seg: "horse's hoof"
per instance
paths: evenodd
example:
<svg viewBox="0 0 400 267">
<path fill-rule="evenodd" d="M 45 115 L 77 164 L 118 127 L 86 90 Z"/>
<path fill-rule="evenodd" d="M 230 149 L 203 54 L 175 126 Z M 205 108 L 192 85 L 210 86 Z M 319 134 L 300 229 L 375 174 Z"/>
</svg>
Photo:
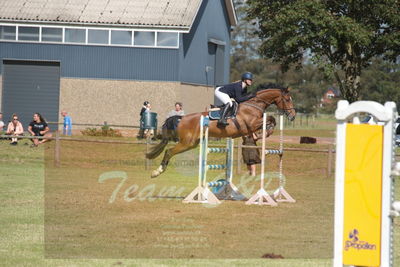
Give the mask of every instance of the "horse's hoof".
<svg viewBox="0 0 400 267">
<path fill-rule="evenodd" d="M 163 172 L 158 169 L 157 169 L 152 172 L 151 177 L 152 178 L 158 177 L 158 176 Z"/>
<path fill-rule="evenodd" d="M 158 176 L 162 173 L 164 172 L 164 170 L 162 166 L 159 166 L 157 169 L 152 172 L 151 177 L 152 178 L 154 178 Z"/>
</svg>

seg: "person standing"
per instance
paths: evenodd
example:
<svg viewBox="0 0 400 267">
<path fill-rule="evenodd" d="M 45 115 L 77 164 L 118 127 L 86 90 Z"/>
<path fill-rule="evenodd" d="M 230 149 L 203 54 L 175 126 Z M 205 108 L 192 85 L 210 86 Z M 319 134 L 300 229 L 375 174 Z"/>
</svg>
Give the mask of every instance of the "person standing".
<svg viewBox="0 0 400 267">
<path fill-rule="evenodd" d="M 34 113 L 33 117 L 33 121 L 29 124 L 28 130 L 31 135 L 34 136 L 38 136 L 38 138 L 31 139 L 32 143 L 33 141 L 32 147 L 37 147 L 38 145 L 46 142 L 49 141 L 48 136 L 49 138 L 53 135 L 49 132 L 50 130 L 48 126 L 48 125 L 40 113 Z M 48 138 L 42 138 L 46 136 Z"/>
<path fill-rule="evenodd" d="M 256 176 L 256 164 L 261 164 L 260 151 L 257 147 L 256 149 L 257 144 L 257 140 L 259 139 L 258 135 L 256 133 L 252 133 L 250 134 L 242 137 L 243 141 L 242 145 L 249 146 L 253 146 L 256 148 L 243 148 L 242 150 L 242 154 L 243 160 L 247 166 L 248 172 L 249 170 L 249 175 L 254 176 Z M 272 116 L 268 116 L 267 119 L 267 125 L 266 138 L 270 136 L 273 132 L 276 125 L 276 121 L 274 117 Z"/>
<path fill-rule="evenodd" d="M 151 108 L 150 102 L 148 101 L 144 101 L 143 105 L 140 112 L 140 127 L 139 132 L 137 136 L 138 139 L 143 139 L 145 134 L 144 123 L 144 118 L 143 116 L 145 112 L 150 112 Z"/>
<path fill-rule="evenodd" d="M 70 116 L 68 115 L 67 111 L 63 110 L 62 112 L 61 110 L 61 115 L 62 115 L 64 119 L 63 120 L 63 135 L 66 135 L 71 136 L 72 134 L 72 120 Z"/>
<path fill-rule="evenodd" d="M 12 115 L 12 119 L 9 123 L 6 132 L 7 135 L 20 136 L 23 134 L 23 127 L 21 123 L 18 119 L 18 116 L 15 114 Z M 18 143 L 18 139 L 17 137 L 13 137 L 12 136 L 10 145 L 17 145 Z"/>
<path fill-rule="evenodd" d="M 144 101 L 142 108 L 140 112 L 140 117 L 142 117 L 143 113 L 147 111 L 150 111 L 151 110 L 151 106 L 149 101 Z"/>
</svg>

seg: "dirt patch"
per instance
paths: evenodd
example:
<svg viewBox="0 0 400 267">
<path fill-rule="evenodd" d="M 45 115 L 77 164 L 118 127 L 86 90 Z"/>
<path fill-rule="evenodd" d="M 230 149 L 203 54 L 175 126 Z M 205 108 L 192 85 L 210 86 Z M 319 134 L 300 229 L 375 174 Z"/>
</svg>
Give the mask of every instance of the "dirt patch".
<svg viewBox="0 0 400 267">
<path fill-rule="evenodd" d="M 267 253 L 263 255 L 262 258 L 275 259 L 283 259 L 285 258 L 281 255 L 276 254 L 272 253 Z"/>
<path fill-rule="evenodd" d="M 285 143 L 296 144 L 300 144 L 300 137 L 298 136 L 284 136 L 283 138 L 283 142 Z M 316 137 L 316 143 L 319 144 L 334 144 L 335 142 L 335 138 L 325 137 Z M 267 142 L 272 142 L 279 143 L 280 141 L 280 137 L 278 136 L 273 135 L 273 136 L 268 137 Z"/>
</svg>

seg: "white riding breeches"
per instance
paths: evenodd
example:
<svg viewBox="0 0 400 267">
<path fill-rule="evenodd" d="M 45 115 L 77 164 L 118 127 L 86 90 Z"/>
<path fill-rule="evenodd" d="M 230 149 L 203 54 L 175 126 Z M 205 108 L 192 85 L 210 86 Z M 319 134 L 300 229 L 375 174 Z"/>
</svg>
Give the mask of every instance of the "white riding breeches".
<svg viewBox="0 0 400 267">
<path fill-rule="evenodd" d="M 221 92 L 218 90 L 222 87 L 217 87 L 215 90 L 215 95 L 219 100 L 225 104 L 225 105 L 229 103 L 229 105 L 231 108 L 233 104 L 231 99 L 228 94 Z"/>
</svg>

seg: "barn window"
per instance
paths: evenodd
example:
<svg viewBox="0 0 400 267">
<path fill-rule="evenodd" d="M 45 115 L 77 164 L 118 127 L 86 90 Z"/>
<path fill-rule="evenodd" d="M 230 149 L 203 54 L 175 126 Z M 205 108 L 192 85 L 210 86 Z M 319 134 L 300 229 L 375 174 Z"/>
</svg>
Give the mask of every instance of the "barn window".
<svg viewBox="0 0 400 267">
<path fill-rule="evenodd" d="M 126 31 L 112 30 L 111 33 L 111 44 L 127 45 L 131 45 L 132 43 L 132 32 L 130 31 Z"/>
<path fill-rule="evenodd" d="M 109 42 L 109 31 L 107 30 L 95 30 L 89 29 L 88 32 L 88 43 L 95 44 L 108 44 Z"/>
<path fill-rule="evenodd" d="M 178 45 L 178 33 L 168 32 L 158 32 L 157 35 L 157 46 L 166 47 L 177 47 Z"/>
<path fill-rule="evenodd" d="M 145 31 L 135 31 L 134 36 L 134 45 L 141 46 L 154 46 L 155 44 L 155 32 Z"/>
<path fill-rule="evenodd" d="M 62 33 L 62 28 L 49 28 L 43 27 L 42 30 L 42 41 L 51 42 L 62 42 L 62 37 L 63 31 Z"/>
<path fill-rule="evenodd" d="M 124 28 L 111 28 L 81 27 L 54 25 L 13 25 L 10 23 L 0 24 L 0 40 L 5 41 L 30 42 L 34 41 L 43 42 L 65 44 L 95 45 L 110 46 L 121 46 L 159 48 L 179 48 L 179 32 L 166 29 L 158 31 L 140 29 L 136 30 L 127 30 Z"/>
<path fill-rule="evenodd" d="M 18 30 L 18 40 L 33 41 L 39 41 L 39 27 L 22 27 L 20 26 Z"/>
<path fill-rule="evenodd" d="M 15 40 L 16 38 L 16 27 L 14 26 L 0 26 L 0 39 L 5 40 Z"/>
<path fill-rule="evenodd" d="M 86 30 L 82 29 L 66 28 L 65 31 L 65 42 L 74 43 L 85 43 L 86 41 Z"/>
</svg>

